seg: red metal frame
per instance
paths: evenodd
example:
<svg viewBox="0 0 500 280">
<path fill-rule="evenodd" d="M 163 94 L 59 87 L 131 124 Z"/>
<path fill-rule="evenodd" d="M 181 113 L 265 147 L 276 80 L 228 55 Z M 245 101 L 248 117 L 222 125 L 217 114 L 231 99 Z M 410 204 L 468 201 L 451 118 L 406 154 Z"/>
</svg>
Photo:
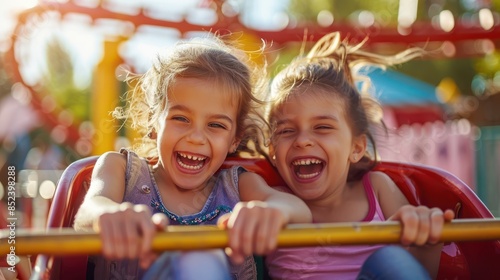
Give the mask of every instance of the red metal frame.
<svg viewBox="0 0 500 280">
<path fill-rule="evenodd" d="M 94 7 L 81 6 L 71 1 L 63 2 L 49 1 L 45 0 L 33 8 L 20 13 L 18 17 L 18 23 L 13 33 L 11 46 L 6 55 L 6 60 L 10 63 L 13 80 L 23 83 L 32 95 L 32 104 L 35 109 L 42 112 L 41 100 L 37 93 L 36 87 L 25 84 L 19 70 L 19 58 L 16 54 L 16 43 L 20 34 L 25 34 L 25 28 L 30 18 L 39 16 L 49 11 L 59 12 L 63 17 L 69 14 L 82 14 L 87 16 L 94 22 L 99 19 L 112 19 L 132 23 L 135 28 L 144 25 L 166 27 L 178 30 L 182 34 L 194 31 L 203 31 L 210 30 L 224 33 L 244 31 L 264 40 L 276 44 L 286 44 L 292 42 L 300 43 L 305 39 L 309 41 L 316 41 L 324 35 L 334 31 L 339 31 L 354 42 L 360 42 L 368 37 L 367 46 L 383 43 L 388 43 L 394 45 L 398 44 L 404 47 L 409 45 L 426 44 L 433 42 L 450 42 L 456 45 L 456 56 L 475 56 L 479 54 L 474 52 L 469 43 L 481 39 L 490 40 L 498 49 L 500 45 L 500 25 L 497 24 L 487 31 L 479 26 L 467 26 L 458 21 L 454 29 L 448 32 L 435 28 L 430 22 L 417 22 L 412 26 L 410 31 L 405 35 L 400 34 L 395 26 L 387 27 L 381 27 L 375 26 L 364 28 L 344 22 L 336 22 L 330 27 L 320 27 L 316 25 L 306 25 L 275 31 L 254 30 L 243 25 L 237 16 L 231 17 L 226 17 L 219 11 L 223 1 L 218 0 L 203 2 L 205 6 L 213 4 L 216 8 L 219 17 L 217 22 L 209 26 L 193 24 L 184 19 L 177 21 L 162 20 L 150 17 L 142 9 L 136 14 L 125 14 L 112 11 L 101 4 Z M 79 139 L 78 123 L 65 127 L 66 136 L 63 144 L 73 148 Z M 50 114 L 45 113 L 41 115 L 45 124 L 50 128 L 54 128 L 60 124 L 57 115 L 58 111 Z"/>
<path fill-rule="evenodd" d="M 409 44 L 435 42 L 454 42 L 485 39 L 496 41 L 500 40 L 500 24 L 496 24 L 492 28 L 487 30 L 476 24 L 464 24 L 458 19 L 453 29 L 448 32 L 435 27 L 431 22 L 415 22 L 407 31 L 405 35 L 401 34 L 395 26 L 381 27 L 376 25 L 364 28 L 345 22 L 336 22 L 328 27 L 323 27 L 313 24 L 306 25 L 274 31 L 253 30 L 243 25 L 237 16 L 231 17 L 224 17 L 222 13 L 218 12 L 219 18 L 218 22 L 209 26 L 193 24 L 185 20 L 177 21 L 162 20 L 148 17 L 141 8 L 138 14 L 131 15 L 123 14 L 111 11 L 102 6 L 90 7 L 80 6 L 70 1 L 63 3 L 55 3 L 51 1 L 42 1 L 42 5 L 34 9 L 55 9 L 63 15 L 71 13 L 85 14 L 94 19 L 105 18 L 122 20 L 133 23 L 137 27 L 143 25 L 159 26 L 177 29 L 182 34 L 192 31 L 215 30 L 232 32 L 244 30 L 257 36 L 269 42 L 274 42 L 280 44 L 292 42 L 301 42 L 304 38 L 305 31 L 307 30 L 308 40 L 315 41 L 330 32 L 337 31 L 347 35 L 354 40 L 363 41 L 368 35 L 370 39 L 367 44 L 383 43 L 400 44 Z M 218 4 L 216 8 L 221 9 Z"/>
<path fill-rule="evenodd" d="M 444 209 L 454 209 L 458 218 L 493 218 L 492 214 L 469 187 L 460 180 L 448 172 L 428 166 L 404 163 L 388 162 L 381 162 L 375 169 L 386 173 L 393 179 L 412 204 L 422 204 L 432 207 L 438 207 Z M 445 244 L 442 254 L 438 279 L 496 279 L 500 272 L 500 241 L 454 242 Z M 66 227 L 71 227 L 75 214 L 87 191 L 91 173 L 97 157 L 95 156 L 76 161 L 65 170 L 58 185 L 50 210 L 47 226 L 51 228 Z M 85 279 L 87 256 L 55 257 L 40 255 L 36 261 L 32 279 Z M 228 158 L 222 168 L 234 165 L 240 165 L 261 175 L 271 185 L 284 185 L 282 180 L 269 162 L 263 159 Z"/>
</svg>

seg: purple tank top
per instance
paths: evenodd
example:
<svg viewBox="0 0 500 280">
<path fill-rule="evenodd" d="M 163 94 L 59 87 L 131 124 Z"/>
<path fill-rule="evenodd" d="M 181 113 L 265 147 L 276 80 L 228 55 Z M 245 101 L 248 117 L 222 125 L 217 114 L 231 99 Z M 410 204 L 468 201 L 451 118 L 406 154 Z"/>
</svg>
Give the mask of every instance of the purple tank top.
<svg viewBox="0 0 500 280">
<path fill-rule="evenodd" d="M 180 216 L 173 213 L 168 210 L 163 203 L 157 186 L 153 176 L 152 165 L 150 165 L 146 159 L 140 157 L 132 151 L 124 149 L 119 151 L 127 156 L 127 161 L 125 179 L 126 187 L 123 202 L 148 205 L 152 213 L 162 212 L 168 216 L 170 225 L 215 225 L 219 217 L 224 214 L 231 212 L 236 203 L 240 201 L 238 187 L 238 179 L 240 174 L 247 171 L 242 167 L 238 166 L 234 166 L 228 169 L 221 170 L 216 174 L 214 187 L 201 211 L 192 215 Z M 101 257 L 97 257 L 95 263 L 95 279 L 141 279 L 144 272 L 139 268 L 137 260 L 108 261 Z M 231 275 L 233 279 L 256 279 L 257 275 L 256 266 L 253 257 L 248 257 L 244 263 L 237 266 L 231 265 Z"/>
<path fill-rule="evenodd" d="M 174 213 L 169 211 L 163 204 L 160 194 L 152 173 L 152 166 L 148 164 L 146 160 L 139 158 L 134 152 L 124 150 L 124 154 L 128 154 L 127 159 L 126 182 L 126 191 L 123 201 L 135 204 L 143 204 L 148 205 L 153 213 L 161 212 L 167 215 L 171 225 L 215 225 L 219 217 L 224 214 L 231 212 L 236 203 L 240 201 L 238 189 L 238 178 L 241 173 L 246 172 L 242 167 L 236 166 L 221 171 L 216 174 L 216 180 L 214 187 L 201 211 L 191 215 L 179 216 Z"/>
</svg>

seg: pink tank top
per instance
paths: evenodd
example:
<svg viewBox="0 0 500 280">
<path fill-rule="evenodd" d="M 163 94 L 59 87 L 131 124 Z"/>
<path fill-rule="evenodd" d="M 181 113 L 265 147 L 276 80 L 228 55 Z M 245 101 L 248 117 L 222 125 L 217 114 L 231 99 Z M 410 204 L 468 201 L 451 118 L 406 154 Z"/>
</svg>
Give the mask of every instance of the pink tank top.
<svg viewBox="0 0 500 280">
<path fill-rule="evenodd" d="M 357 245 L 349 246 L 325 246 L 294 248 L 287 248 L 279 249 L 266 257 L 266 263 L 270 277 L 273 279 L 285 279 L 289 280 L 298 279 L 355 279 L 358 274 L 363 263 L 373 252 L 385 245 Z M 385 219 L 378 201 L 375 196 L 368 172 L 363 177 L 362 181 L 369 204 L 369 210 L 367 215 L 362 221 L 366 222 L 375 221 L 385 221 Z"/>
</svg>

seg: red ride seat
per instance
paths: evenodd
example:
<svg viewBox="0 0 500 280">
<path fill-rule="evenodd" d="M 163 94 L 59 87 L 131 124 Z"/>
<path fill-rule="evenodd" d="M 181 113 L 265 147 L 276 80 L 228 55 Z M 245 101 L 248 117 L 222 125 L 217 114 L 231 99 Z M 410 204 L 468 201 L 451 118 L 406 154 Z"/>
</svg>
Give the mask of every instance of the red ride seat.
<svg viewBox="0 0 500 280">
<path fill-rule="evenodd" d="M 493 218 L 491 213 L 468 186 L 451 174 L 445 171 L 427 166 L 406 163 L 380 162 L 375 169 L 384 172 L 392 178 L 407 197 L 410 202 L 415 205 L 421 204 L 442 209 L 454 209 L 458 218 Z M 455 242 L 447 243 L 443 249 L 438 279 L 496 279 L 500 273 L 500 241 L 483 241 L 479 242 Z M 50 208 L 47 226 L 49 228 L 71 227 L 76 213 L 88 189 L 92 170 L 98 156 L 94 156 L 75 161 L 63 172 Z M 87 266 L 87 256 L 74 256 L 56 257 L 44 255 L 38 255 L 31 279 L 85 279 Z M 265 159 L 228 158 L 224 166 L 240 165 L 261 175 L 271 186 L 285 185 L 273 167 Z"/>
</svg>

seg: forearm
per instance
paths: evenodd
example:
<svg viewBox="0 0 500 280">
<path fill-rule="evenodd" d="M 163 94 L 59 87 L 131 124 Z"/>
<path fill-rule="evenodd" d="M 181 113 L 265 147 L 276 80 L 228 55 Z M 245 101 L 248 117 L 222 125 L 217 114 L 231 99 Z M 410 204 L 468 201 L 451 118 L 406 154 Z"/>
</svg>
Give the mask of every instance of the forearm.
<svg viewBox="0 0 500 280">
<path fill-rule="evenodd" d="M 298 198 L 290 194 L 284 193 L 281 193 L 270 196 L 266 202 L 271 207 L 275 208 L 280 209 L 287 219 L 288 223 L 312 223 L 312 214 L 310 210 L 304 202 Z"/>
<path fill-rule="evenodd" d="M 292 223 L 312 223 L 312 215 L 310 210 L 302 200 L 291 194 L 274 189 L 267 185 L 263 178 L 256 174 L 251 172 L 245 172 L 240 175 L 239 184 L 240 197 L 241 201 L 258 201 L 266 203 L 267 207 L 272 207 L 279 210 L 284 215 L 285 221 L 284 219 L 285 224 Z"/>
<path fill-rule="evenodd" d="M 419 246 L 411 247 L 409 250 L 416 259 L 426 268 L 430 275 L 432 279 L 436 279 L 438 273 L 440 262 L 441 252 L 443 247 L 443 243 L 438 243 L 440 244 L 433 245 Z"/>
<path fill-rule="evenodd" d="M 112 212 L 116 211 L 120 204 L 106 197 L 100 196 L 96 196 L 89 198 L 85 199 L 75 216 L 75 219 L 73 227 L 77 230 L 87 230 L 92 229 L 94 224 L 103 213 Z"/>
</svg>

